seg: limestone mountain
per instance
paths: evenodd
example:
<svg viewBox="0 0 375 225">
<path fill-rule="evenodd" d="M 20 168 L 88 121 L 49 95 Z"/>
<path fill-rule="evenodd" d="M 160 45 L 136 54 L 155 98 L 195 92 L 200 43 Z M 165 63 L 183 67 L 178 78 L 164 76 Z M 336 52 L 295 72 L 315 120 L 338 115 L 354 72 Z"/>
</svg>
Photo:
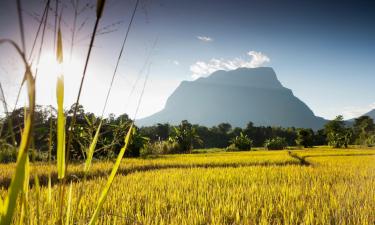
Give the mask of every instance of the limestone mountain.
<svg viewBox="0 0 375 225">
<path fill-rule="evenodd" d="M 209 76 L 192 81 L 183 81 L 168 99 L 164 109 L 150 116 L 136 121 L 137 125 L 144 126 L 153 125 L 157 123 L 164 123 L 177 124 L 186 119 L 191 123 L 209 126 L 216 125 L 223 122 L 227 122 L 235 126 L 244 127 L 250 121 L 257 125 L 291 127 L 303 127 L 317 129 L 322 128 L 325 120 L 315 115 L 304 102 L 294 96 L 291 90 L 286 88 L 281 84 L 272 68 L 266 67 L 261 67 L 257 68 L 241 68 L 230 71 L 216 71 Z"/>
</svg>

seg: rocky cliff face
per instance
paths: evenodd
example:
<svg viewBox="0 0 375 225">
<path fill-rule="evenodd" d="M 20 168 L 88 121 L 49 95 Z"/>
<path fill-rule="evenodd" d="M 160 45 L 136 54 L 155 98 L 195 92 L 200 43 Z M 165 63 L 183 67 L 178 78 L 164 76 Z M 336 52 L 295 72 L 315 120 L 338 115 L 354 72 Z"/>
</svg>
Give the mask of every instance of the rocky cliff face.
<svg viewBox="0 0 375 225">
<path fill-rule="evenodd" d="M 192 123 L 196 123 L 207 126 L 212 126 L 226 121 L 234 126 L 244 127 L 250 121 L 256 125 L 292 127 L 303 127 L 317 129 L 323 127 L 325 120 L 319 117 L 316 117 L 306 104 L 293 95 L 292 91 L 282 86 L 272 68 L 264 67 L 251 69 L 247 68 L 241 68 L 231 71 L 218 71 L 205 78 L 200 78 L 194 81 L 183 81 L 175 91 L 168 99 L 165 108 L 161 111 L 150 116 L 137 121 L 137 125 L 144 126 L 167 122 L 172 124 L 176 124 L 186 119 Z"/>
</svg>

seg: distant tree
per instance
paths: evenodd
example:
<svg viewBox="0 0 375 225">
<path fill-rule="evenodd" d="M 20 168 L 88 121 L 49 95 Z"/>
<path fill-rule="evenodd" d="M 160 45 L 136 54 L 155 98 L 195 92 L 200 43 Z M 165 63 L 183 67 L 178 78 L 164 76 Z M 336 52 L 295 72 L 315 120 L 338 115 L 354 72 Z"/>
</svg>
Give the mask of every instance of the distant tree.
<svg viewBox="0 0 375 225">
<path fill-rule="evenodd" d="M 201 142 L 201 140 L 197 133 L 195 129 L 187 120 L 183 120 L 179 126 L 175 127 L 170 137 L 170 140 L 177 143 L 180 146 L 181 152 L 185 153 L 190 152 L 192 151 L 194 142 Z"/>
<path fill-rule="evenodd" d="M 241 132 L 239 136 L 234 137 L 231 141 L 232 144 L 229 146 L 232 150 L 231 146 L 235 147 L 235 149 L 242 150 L 251 150 L 252 144 L 252 140 L 245 134 Z"/>
<path fill-rule="evenodd" d="M 218 128 L 220 132 L 224 134 L 228 134 L 231 130 L 232 128 L 231 124 L 227 123 L 222 123 L 218 125 Z"/>
<path fill-rule="evenodd" d="M 236 127 L 233 129 L 232 130 L 229 136 L 232 138 L 233 138 L 240 135 L 242 132 L 243 134 L 243 132 L 242 128 L 238 127 Z"/>
<path fill-rule="evenodd" d="M 297 132 L 296 144 L 305 148 L 311 147 L 313 146 L 314 138 L 314 133 L 312 129 L 308 129 L 302 128 L 300 129 L 298 129 Z"/>
<path fill-rule="evenodd" d="M 276 138 L 269 139 L 265 141 L 265 147 L 269 150 L 282 150 L 286 148 L 287 146 L 287 140 L 286 142 L 285 138 L 279 137 L 274 137 Z"/>
<path fill-rule="evenodd" d="M 372 144 L 371 141 L 372 143 L 371 137 L 374 135 L 375 131 L 375 127 L 374 122 L 372 118 L 368 116 L 362 116 L 356 119 L 355 119 L 353 127 L 353 134 L 355 141 L 355 143 L 360 145 L 367 146 Z"/>
<path fill-rule="evenodd" d="M 171 130 L 171 128 L 169 124 L 167 123 L 163 123 L 165 124 L 158 123 L 156 126 L 156 134 L 159 140 L 160 141 L 167 140 L 170 134 Z"/>
<path fill-rule="evenodd" d="M 327 145 L 327 136 L 324 129 L 322 129 L 318 130 L 318 131 L 314 133 L 313 144 L 315 146 L 323 145 Z"/>
<path fill-rule="evenodd" d="M 325 126 L 325 132 L 327 136 L 327 140 L 329 145 L 335 148 L 338 148 L 347 147 L 350 142 L 352 136 L 352 132 L 350 128 L 346 128 L 345 126 L 345 122 L 343 120 L 343 116 L 339 115 L 333 120 L 328 122 Z"/>
<path fill-rule="evenodd" d="M 142 149 L 143 149 L 147 146 L 149 142 L 149 138 L 142 136 L 138 129 L 139 128 L 133 127 L 132 130 L 133 133 L 132 134 L 127 151 L 125 152 L 125 156 L 128 157 L 139 157 Z"/>
</svg>

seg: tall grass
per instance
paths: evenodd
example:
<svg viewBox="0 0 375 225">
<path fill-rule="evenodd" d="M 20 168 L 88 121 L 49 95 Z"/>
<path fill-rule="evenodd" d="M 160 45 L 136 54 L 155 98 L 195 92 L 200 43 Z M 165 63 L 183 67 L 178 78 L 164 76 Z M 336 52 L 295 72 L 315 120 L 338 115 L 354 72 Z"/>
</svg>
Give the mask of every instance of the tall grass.
<svg viewBox="0 0 375 225">
<path fill-rule="evenodd" d="M 58 175 L 59 179 L 63 179 L 65 176 L 65 126 L 64 103 L 64 75 L 60 73 L 57 80 L 56 91 L 58 111 L 57 120 L 57 159 Z M 63 63 L 62 36 L 60 28 L 58 34 L 58 38 L 56 58 L 59 64 Z"/>
<path fill-rule="evenodd" d="M 27 171 L 28 151 L 30 143 L 31 144 L 32 134 L 35 104 L 35 80 L 32 74 L 30 66 L 27 61 L 25 57 L 24 51 L 19 48 L 17 44 L 10 40 L 0 40 L 0 45 L 4 43 L 8 43 L 12 45 L 16 50 L 22 59 L 24 63 L 25 67 L 25 73 L 24 78 L 27 82 L 28 94 L 28 98 L 29 104 L 27 114 L 25 114 L 25 123 L 21 138 L 21 142 L 19 147 L 16 167 L 8 192 L 4 202 L 3 208 L 3 212 L 0 217 L 1 222 L 0 223 L 2 225 L 10 224 L 12 220 L 16 207 L 16 203 L 19 195 L 22 191 L 25 182 L 29 182 L 25 179 L 28 177 Z"/>
<path fill-rule="evenodd" d="M 47 1 L 40 24 L 37 31 L 30 57 L 31 57 L 35 47 L 36 41 L 43 23 L 41 43 L 37 57 L 37 62 L 35 76 L 32 73 L 31 68 L 25 56 L 26 50 L 25 33 L 24 35 L 21 1 L 17 0 L 17 7 L 21 37 L 21 49 L 16 43 L 11 40 L 0 40 L 0 45 L 7 43 L 11 44 L 16 50 L 21 57 L 25 65 L 25 73 L 23 81 L 20 87 L 20 91 L 24 83 L 27 83 L 28 99 L 28 109 L 25 108 L 25 120 L 14 173 L 6 196 L 4 200 L 0 198 L 0 225 L 10 224 L 15 221 L 13 218 L 17 208 L 17 202 L 20 202 L 20 216 L 18 221 L 21 225 L 26 221 L 30 222 L 29 208 L 31 207 L 28 196 L 29 185 L 29 167 L 28 152 L 32 139 L 33 123 L 35 104 L 35 81 L 44 42 L 44 36 L 47 23 L 50 0 Z M 58 198 L 59 202 L 53 205 L 58 205 L 58 218 L 57 222 L 60 224 L 70 224 L 72 221 L 72 212 L 73 184 L 70 183 L 66 208 L 64 207 L 65 197 L 65 186 L 69 155 L 69 149 L 71 145 L 71 131 L 66 140 L 66 122 L 64 110 L 64 74 L 62 73 L 57 76 L 56 90 L 57 112 L 57 176 L 60 181 Z M 119 154 L 98 200 L 94 211 L 89 223 L 96 224 L 100 212 L 107 197 L 115 177 L 118 171 L 123 157 L 128 147 L 133 129 L 133 124 L 131 124 L 124 139 L 124 145 L 121 149 Z M 95 38 L 100 20 L 102 17 L 106 0 L 97 0 L 96 19 L 91 38 L 77 97 L 72 119 L 69 127 L 72 132 L 75 126 L 77 110 Z M 56 59 L 59 64 L 63 64 L 63 41 L 60 23 L 57 23 L 59 4 L 58 0 L 56 0 L 55 15 L 55 29 L 54 44 L 56 52 Z M 103 115 L 107 104 L 113 83 L 124 48 L 139 2 L 139 0 L 137 0 L 122 46 L 106 97 L 103 109 Z M 84 172 L 85 176 L 88 174 L 92 163 L 93 156 L 100 133 L 102 122 L 100 122 L 91 144 L 87 151 L 87 158 L 85 163 Z M 41 209 L 42 200 L 41 189 L 38 174 L 34 176 L 36 195 L 36 223 L 41 224 L 42 218 Z M 47 204 L 53 206 L 51 171 L 48 169 L 48 181 Z M 49 163 L 51 160 L 52 138 L 52 123 L 50 129 L 49 152 Z M 71 39 L 74 40 L 74 32 Z M 17 100 L 19 97 L 19 91 L 17 95 Z"/>
<path fill-rule="evenodd" d="M 99 23 L 101 19 L 103 12 L 106 0 L 98 0 L 97 3 L 96 14 L 96 18 L 93 30 L 91 36 L 88 52 L 85 60 L 83 73 L 81 79 L 79 88 L 77 96 L 75 103 L 72 117 L 71 122 L 69 126 L 69 131 L 67 142 L 67 158 L 69 161 L 69 154 L 71 145 L 72 137 L 72 133 L 75 126 L 76 120 L 77 111 L 78 109 L 81 95 L 83 86 L 85 79 L 88 66 L 92 50 L 96 35 Z"/>
</svg>

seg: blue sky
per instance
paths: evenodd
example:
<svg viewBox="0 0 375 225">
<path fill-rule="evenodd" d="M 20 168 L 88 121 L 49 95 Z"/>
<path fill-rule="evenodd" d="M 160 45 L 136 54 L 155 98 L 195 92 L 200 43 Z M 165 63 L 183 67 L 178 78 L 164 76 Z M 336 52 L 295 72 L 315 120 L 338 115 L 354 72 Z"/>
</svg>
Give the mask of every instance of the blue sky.
<svg viewBox="0 0 375 225">
<path fill-rule="evenodd" d="M 289 0 L 271 1 L 257 0 L 253 1 L 193 0 L 189 1 L 175 0 L 141 0 L 141 6 L 137 13 L 121 63 L 107 112 L 118 114 L 125 112 L 133 115 L 143 80 L 134 85 L 148 57 L 151 63 L 150 76 L 140 110 L 139 117 L 147 116 L 163 108 L 168 97 L 182 80 L 193 80 L 194 66 L 198 62 L 212 69 L 217 68 L 211 64 L 214 58 L 219 66 L 236 61 L 235 65 L 253 65 L 248 52 L 253 51 L 270 60 L 259 60 L 260 65 L 273 67 L 283 85 L 293 90 L 294 94 L 302 100 L 319 116 L 330 119 L 341 113 L 347 118 L 360 115 L 375 106 L 375 92 L 373 87 L 375 83 L 375 12 L 375 1 L 336 1 L 305 1 Z M 109 27 L 110 33 L 98 36 L 89 67 L 89 71 L 82 98 L 82 104 L 90 111 L 100 113 L 107 89 L 135 0 L 110 0 L 106 6 L 101 27 Z M 87 36 L 92 28 L 95 11 L 88 9 L 78 17 L 79 25 L 87 19 L 84 28 L 78 32 L 72 60 L 74 66 L 65 73 L 67 89 L 66 106 L 70 105 L 75 97 L 88 41 Z M 7 46 L 0 49 L 0 80 L 4 87 L 8 101 L 12 102 L 15 98 L 15 91 L 21 78 L 22 68 L 18 68 L 18 59 Z M 50 28 L 46 33 L 47 41 L 45 46 L 43 63 L 45 74 L 41 76 L 37 97 L 40 104 L 54 104 L 54 77 L 50 75 L 51 71 L 49 58 L 53 58 L 53 32 Z M 6 0 L 0 2 L 0 37 L 6 37 L 18 40 L 19 36 L 14 1 Z M 40 0 L 23 1 L 25 10 L 24 15 L 28 37 L 27 47 L 30 48 L 37 24 L 30 14 L 41 14 L 44 1 Z M 72 18 L 72 8 L 68 1 L 64 1 L 66 5 L 63 12 L 63 31 L 65 52 L 69 53 Z M 129 99 L 133 85 L 135 90 Z M 81 6 L 87 1 L 81 0 Z M 53 17 L 49 21 L 53 25 Z"/>
</svg>

